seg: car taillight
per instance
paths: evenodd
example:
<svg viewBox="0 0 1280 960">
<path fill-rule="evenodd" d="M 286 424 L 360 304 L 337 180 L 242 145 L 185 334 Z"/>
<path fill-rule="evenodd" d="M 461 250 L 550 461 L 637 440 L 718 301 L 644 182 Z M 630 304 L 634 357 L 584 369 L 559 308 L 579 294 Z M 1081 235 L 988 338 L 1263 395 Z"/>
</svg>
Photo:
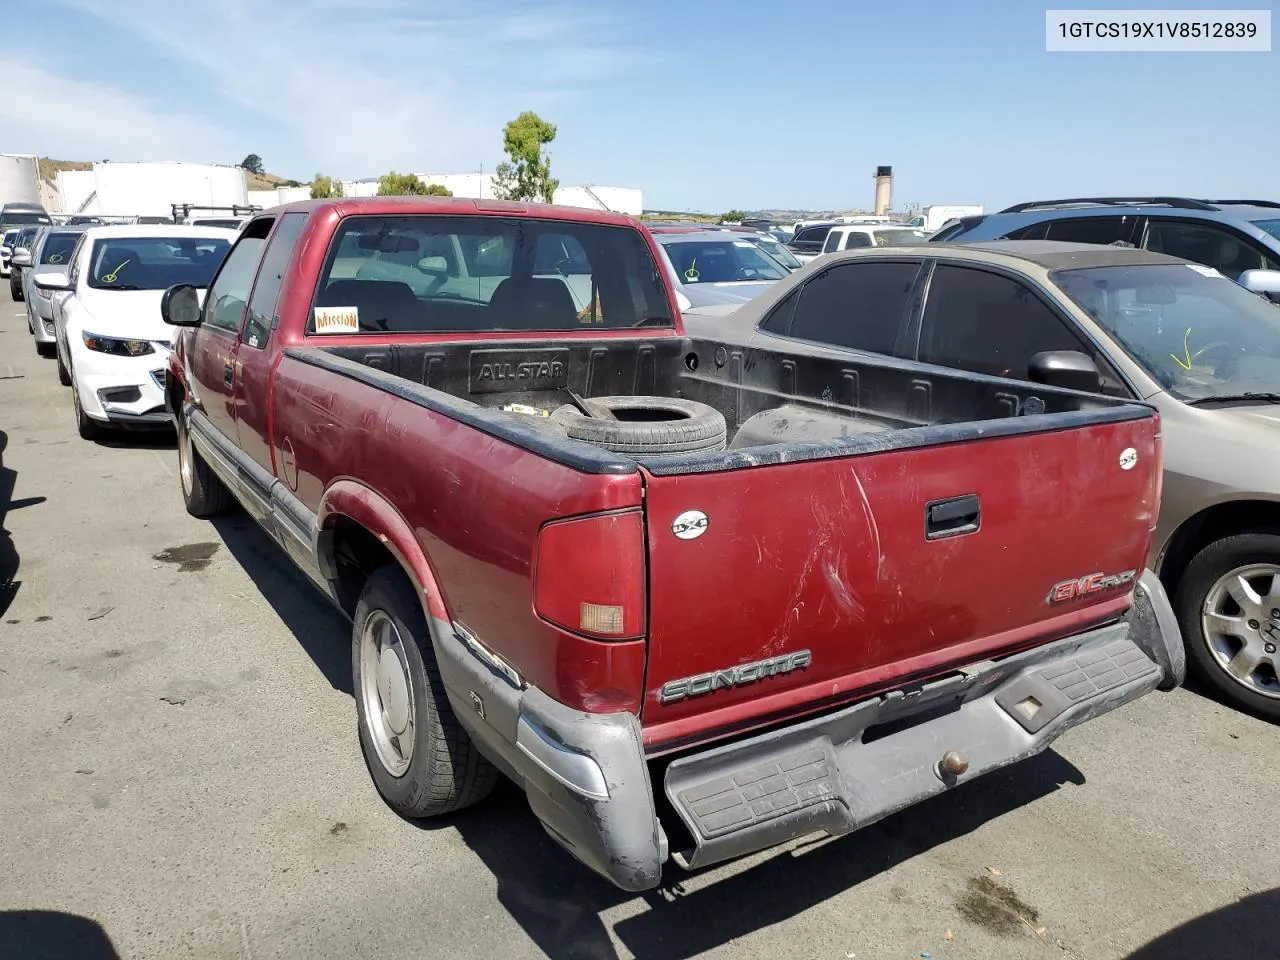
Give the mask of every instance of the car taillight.
<svg viewBox="0 0 1280 960">
<path fill-rule="evenodd" d="M 1163 449 L 1162 426 L 1161 418 L 1157 412 L 1156 417 L 1157 431 L 1154 438 L 1153 477 L 1152 484 L 1153 492 L 1153 514 L 1151 522 L 1152 531 L 1156 530 L 1162 503 L 1163 485 Z"/>
<path fill-rule="evenodd" d="M 541 529 L 536 546 L 533 576 L 533 597 L 535 612 L 544 619 L 573 632 L 601 639 L 630 639 L 644 636 L 646 628 L 646 577 L 644 531 L 641 511 L 636 510 L 587 516 L 549 523 Z"/>
</svg>

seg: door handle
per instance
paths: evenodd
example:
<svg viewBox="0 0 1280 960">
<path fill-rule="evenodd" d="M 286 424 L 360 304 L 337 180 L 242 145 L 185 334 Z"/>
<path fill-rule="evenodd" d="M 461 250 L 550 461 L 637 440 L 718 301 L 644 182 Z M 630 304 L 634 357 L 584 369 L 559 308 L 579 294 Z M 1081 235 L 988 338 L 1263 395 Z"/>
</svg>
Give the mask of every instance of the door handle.
<svg viewBox="0 0 1280 960">
<path fill-rule="evenodd" d="M 925 534 L 927 541 L 975 532 L 980 528 L 981 518 L 980 496 L 974 494 L 928 502 L 926 506 L 925 517 Z"/>
<path fill-rule="evenodd" d="M 234 381 L 234 365 L 230 363 L 224 363 L 224 384 L 227 386 L 232 386 Z"/>
</svg>

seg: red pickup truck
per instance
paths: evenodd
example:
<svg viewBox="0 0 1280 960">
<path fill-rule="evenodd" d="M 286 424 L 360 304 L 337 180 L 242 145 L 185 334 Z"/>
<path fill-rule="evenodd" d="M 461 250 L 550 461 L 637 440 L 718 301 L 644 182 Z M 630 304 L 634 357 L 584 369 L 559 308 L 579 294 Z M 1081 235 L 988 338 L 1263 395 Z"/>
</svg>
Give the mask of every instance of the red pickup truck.
<svg viewBox="0 0 1280 960">
<path fill-rule="evenodd" d="M 523 786 L 537 819 L 575 857 L 626 890 L 654 888 L 668 858 L 690 869 L 820 831 L 839 835 L 1044 748 L 1065 729 L 1183 679 L 1183 647 L 1163 589 L 1143 568 L 1160 500 L 1159 416 L 1150 406 L 886 359 L 792 355 L 687 337 L 651 235 L 630 217 L 542 205 L 448 199 L 378 198 L 304 202 L 262 212 L 247 224 L 206 293 L 178 286 L 165 292 L 163 316 L 177 327 L 166 398 L 177 429 L 182 490 L 190 513 L 208 517 L 238 501 L 353 623 L 351 655 L 361 748 L 382 798 L 406 817 L 438 816 L 484 798 L 501 770 Z"/>
</svg>

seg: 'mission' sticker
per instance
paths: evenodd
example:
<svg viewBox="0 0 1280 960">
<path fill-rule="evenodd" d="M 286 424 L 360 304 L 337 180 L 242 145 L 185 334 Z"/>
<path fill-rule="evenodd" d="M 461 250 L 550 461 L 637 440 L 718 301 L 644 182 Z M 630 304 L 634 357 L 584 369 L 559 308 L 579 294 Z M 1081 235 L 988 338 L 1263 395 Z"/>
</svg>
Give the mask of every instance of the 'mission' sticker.
<svg viewBox="0 0 1280 960">
<path fill-rule="evenodd" d="M 358 308 L 353 306 L 347 307 L 318 307 L 314 308 L 315 332 L 319 334 L 359 333 Z"/>
</svg>

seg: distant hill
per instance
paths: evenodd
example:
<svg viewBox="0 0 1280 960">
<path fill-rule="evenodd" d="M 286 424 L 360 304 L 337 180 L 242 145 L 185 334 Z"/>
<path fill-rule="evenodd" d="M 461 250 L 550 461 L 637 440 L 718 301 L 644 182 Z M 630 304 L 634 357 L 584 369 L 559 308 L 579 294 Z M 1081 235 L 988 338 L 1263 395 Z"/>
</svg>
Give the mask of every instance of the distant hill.
<svg viewBox="0 0 1280 960">
<path fill-rule="evenodd" d="M 40 157 L 39 162 L 39 172 L 42 179 L 53 181 L 58 171 L 80 171 L 92 169 L 93 162 L 62 160 Z M 247 186 L 249 190 L 273 190 L 280 186 L 301 185 L 296 181 L 269 173 L 257 174 L 246 172 Z"/>
</svg>

